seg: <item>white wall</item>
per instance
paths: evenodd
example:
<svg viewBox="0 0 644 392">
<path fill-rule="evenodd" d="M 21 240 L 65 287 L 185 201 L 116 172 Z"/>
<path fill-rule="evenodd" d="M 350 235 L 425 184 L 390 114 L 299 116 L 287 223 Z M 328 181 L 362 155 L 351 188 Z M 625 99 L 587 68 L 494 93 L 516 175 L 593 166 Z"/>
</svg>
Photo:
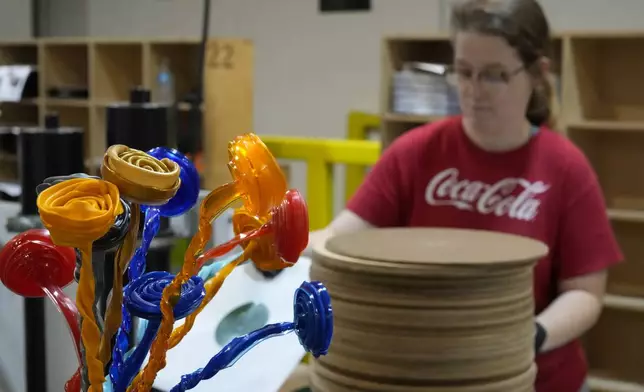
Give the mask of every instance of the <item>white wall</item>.
<svg viewBox="0 0 644 392">
<path fill-rule="evenodd" d="M 42 36 L 55 37 L 83 36 L 89 35 L 88 19 L 89 5 L 87 0 L 40 0 L 39 17 L 39 22 Z"/>
<path fill-rule="evenodd" d="M 7 40 L 12 40 L 29 39 L 32 34 L 32 20 L 31 1 L 23 0 L 0 0 L 0 39 Z"/>
<path fill-rule="evenodd" d="M 644 1 L 640 0 L 540 0 L 555 30 L 644 30 Z"/>
</svg>

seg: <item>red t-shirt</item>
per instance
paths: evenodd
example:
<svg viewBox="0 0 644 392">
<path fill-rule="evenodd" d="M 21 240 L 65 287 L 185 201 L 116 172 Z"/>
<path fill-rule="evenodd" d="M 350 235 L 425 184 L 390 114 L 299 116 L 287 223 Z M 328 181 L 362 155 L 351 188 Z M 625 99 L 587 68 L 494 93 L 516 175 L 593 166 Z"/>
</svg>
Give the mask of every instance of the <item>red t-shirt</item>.
<svg viewBox="0 0 644 392">
<path fill-rule="evenodd" d="M 543 127 L 524 146 L 509 152 L 486 152 L 472 143 L 463 130 L 461 118 L 457 116 L 410 130 L 395 140 L 384 152 L 346 207 L 376 227 L 411 226 L 449 227 L 481 229 L 517 234 L 540 240 L 549 246 L 550 253 L 535 266 L 534 277 L 535 313 L 540 313 L 556 298 L 558 281 L 604 269 L 623 258 L 615 239 L 607 214 L 604 199 L 595 174 L 583 153 L 571 142 L 561 135 Z M 537 356 L 538 374 L 536 392 L 578 392 L 588 371 L 580 341 L 574 341 L 560 348 Z"/>
</svg>

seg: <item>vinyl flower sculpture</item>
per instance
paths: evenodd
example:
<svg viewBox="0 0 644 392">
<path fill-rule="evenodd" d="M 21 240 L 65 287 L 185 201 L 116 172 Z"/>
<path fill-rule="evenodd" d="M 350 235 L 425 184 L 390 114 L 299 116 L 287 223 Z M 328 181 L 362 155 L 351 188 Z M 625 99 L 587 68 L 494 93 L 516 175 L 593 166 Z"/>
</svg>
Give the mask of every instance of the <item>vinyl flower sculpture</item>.
<svg viewBox="0 0 644 392">
<path fill-rule="evenodd" d="M 190 331 L 201 311 L 213 300 L 227 278 L 243 261 L 250 260 L 261 270 L 281 270 L 294 265 L 307 245 L 309 227 L 306 203 L 298 190 L 289 189 L 279 165 L 260 139 L 255 134 L 244 134 L 232 140 L 228 147 L 231 181 L 210 192 L 199 207 L 199 224 L 186 252 L 181 270 L 177 274 L 161 271 L 145 272 L 147 252 L 159 229 L 161 218 L 180 216 L 195 207 L 200 189 L 199 176 L 191 161 L 173 148 L 158 147 L 146 152 L 121 145 L 109 146 L 104 156 L 99 177 L 78 173 L 45 179 L 37 189 L 39 214 L 45 228 L 18 234 L 0 250 L 0 280 L 8 289 L 23 297 L 49 296 L 67 321 L 80 366 L 64 387 L 65 392 L 93 391 L 150 391 L 158 372 L 166 366 L 166 352 L 176 346 Z M 333 314 L 329 295 L 321 282 L 304 282 L 295 289 L 293 321 L 271 324 L 233 340 L 200 369 L 181 377 L 172 391 L 187 391 L 202 382 L 211 382 L 216 390 L 216 381 L 209 381 L 221 370 L 234 365 L 239 358 L 263 340 L 294 332 L 305 350 L 317 357 L 326 354 L 333 335 Z M 234 239 L 206 250 L 211 237 L 213 221 L 235 202 L 240 202 L 233 215 Z M 92 262 L 92 255 L 116 248 L 113 282 L 102 281 L 100 258 Z M 203 278 L 198 274 L 210 259 L 231 253 L 240 248 L 240 253 L 215 273 Z M 97 297 L 109 282 L 111 292 L 103 319 L 96 310 Z M 144 321 L 145 331 L 138 344 L 134 344 L 132 323 L 134 317 Z M 78 281 L 76 302 L 71 301 L 61 289 L 74 280 Z M 175 320 L 186 319 L 181 326 L 174 328 Z M 123 287 L 126 270 L 129 284 Z"/>
</svg>

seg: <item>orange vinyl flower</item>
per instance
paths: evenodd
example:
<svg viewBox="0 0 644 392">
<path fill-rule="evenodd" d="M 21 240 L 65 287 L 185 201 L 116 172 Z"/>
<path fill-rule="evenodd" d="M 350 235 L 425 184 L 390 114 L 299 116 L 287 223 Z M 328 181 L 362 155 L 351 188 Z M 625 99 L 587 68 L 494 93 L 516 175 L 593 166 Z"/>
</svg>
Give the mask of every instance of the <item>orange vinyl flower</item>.
<svg viewBox="0 0 644 392">
<path fill-rule="evenodd" d="M 254 226 L 260 227 L 271 219 L 271 214 L 282 202 L 287 192 L 287 181 L 278 163 L 262 141 L 254 134 L 250 133 L 237 137 L 228 144 L 229 161 L 228 165 L 233 181 L 220 186 L 209 194 L 201 203 L 198 229 L 185 254 L 183 267 L 172 282 L 164 289 L 161 305 L 163 320 L 150 350 L 150 358 L 145 368 L 137 375 L 128 391 L 149 391 L 159 370 L 165 366 L 165 357 L 170 341 L 174 320 L 172 308 L 180 293 L 181 285 L 197 272 L 200 265 L 198 259 L 211 237 L 213 221 L 236 201 L 241 199 L 243 206 L 235 211 L 240 217 L 235 219 L 240 222 L 253 221 Z M 225 276 L 240 263 L 253 253 L 256 248 L 263 249 L 255 240 L 244 244 L 246 248 L 243 255 L 227 266 L 218 284 L 212 285 L 210 299 L 214 296 Z M 173 347 L 188 332 L 196 314 L 187 320 L 184 327 L 172 339 Z M 278 266 L 283 268 L 293 264 L 292 263 L 266 263 L 262 266 Z M 236 225 L 238 229 L 249 228 L 249 225 Z"/>
</svg>

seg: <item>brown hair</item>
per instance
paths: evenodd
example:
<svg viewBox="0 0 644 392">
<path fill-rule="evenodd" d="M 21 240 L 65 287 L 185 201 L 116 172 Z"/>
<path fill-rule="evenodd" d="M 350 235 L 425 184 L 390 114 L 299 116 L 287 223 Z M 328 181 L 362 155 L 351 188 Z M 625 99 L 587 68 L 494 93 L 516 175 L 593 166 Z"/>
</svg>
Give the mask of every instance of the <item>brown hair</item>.
<svg viewBox="0 0 644 392">
<path fill-rule="evenodd" d="M 527 109 L 526 116 L 532 124 L 554 126 L 552 107 L 554 97 L 552 84 L 546 75 L 542 74 L 538 66 L 538 60 L 543 57 L 550 57 L 551 51 L 551 41 L 549 24 L 544 12 L 537 0 L 468 0 L 454 6 L 452 10 L 451 22 L 453 31 L 472 31 L 501 37 L 507 41 L 510 46 L 516 50 L 526 69 L 536 78 L 537 82 L 531 96 Z"/>
</svg>

